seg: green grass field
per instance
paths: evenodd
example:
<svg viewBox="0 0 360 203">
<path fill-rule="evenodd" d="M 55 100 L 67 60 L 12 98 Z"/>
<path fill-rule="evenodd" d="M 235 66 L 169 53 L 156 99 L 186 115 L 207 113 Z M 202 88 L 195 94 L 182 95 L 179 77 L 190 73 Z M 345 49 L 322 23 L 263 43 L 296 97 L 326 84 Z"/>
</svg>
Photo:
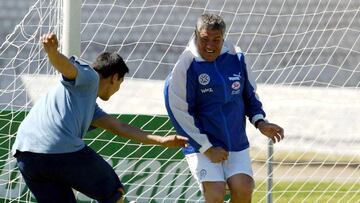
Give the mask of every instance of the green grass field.
<svg viewBox="0 0 360 203">
<path fill-rule="evenodd" d="M 360 202 L 360 183 L 353 184 L 329 183 L 307 182 L 275 182 L 273 190 L 273 203 L 285 203 L 289 202 L 294 203 L 300 202 L 307 203 L 322 202 L 320 203 L 326 202 L 351 203 Z M 253 202 L 266 202 L 266 185 L 262 184 L 256 188 L 253 197 Z"/>
<path fill-rule="evenodd" d="M 343 184 L 308 182 L 276 182 L 273 191 L 273 202 L 276 203 L 312 203 L 316 202 L 325 203 L 355 203 L 360 202 L 360 183 L 354 184 Z M 266 203 L 266 188 L 263 184 L 262 186 L 256 187 L 253 196 L 253 203 Z M 29 196 L 22 198 L 22 202 L 29 202 Z M 2 197 L 0 197 L 0 202 L 8 202 L 9 199 L 6 200 Z M 155 203 L 153 200 L 149 203 Z"/>
</svg>

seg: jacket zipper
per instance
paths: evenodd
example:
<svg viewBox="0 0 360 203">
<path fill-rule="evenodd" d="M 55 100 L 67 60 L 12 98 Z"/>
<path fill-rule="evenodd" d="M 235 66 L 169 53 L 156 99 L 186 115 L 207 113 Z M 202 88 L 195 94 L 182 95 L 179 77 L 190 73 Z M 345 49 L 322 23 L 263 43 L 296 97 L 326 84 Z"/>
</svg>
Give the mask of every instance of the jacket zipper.
<svg viewBox="0 0 360 203">
<path fill-rule="evenodd" d="M 221 108 L 221 115 L 223 120 L 225 124 L 225 131 L 227 139 L 228 150 L 230 151 L 232 147 L 231 146 L 231 138 L 228 127 L 227 121 L 225 116 Z M 225 81 L 223 77 L 220 73 L 217 67 L 216 62 L 215 60 L 214 62 L 214 66 L 217 73 L 220 77 L 222 81 L 224 92 L 224 97 L 226 102 L 228 100 L 227 96 L 227 92 L 226 85 Z"/>
</svg>

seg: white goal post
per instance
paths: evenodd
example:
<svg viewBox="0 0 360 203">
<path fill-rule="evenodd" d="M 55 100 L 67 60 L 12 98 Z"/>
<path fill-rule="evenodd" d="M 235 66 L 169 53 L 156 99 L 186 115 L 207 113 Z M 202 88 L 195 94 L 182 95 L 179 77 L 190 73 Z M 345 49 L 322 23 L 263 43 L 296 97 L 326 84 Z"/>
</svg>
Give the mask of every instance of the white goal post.
<svg viewBox="0 0 360 203">
<path fill-rule="evenodd" d="M 63 8 L 62 17 L 63 21 L 62 32 L 62 38 L 61 51 L 64 55 L 70 57 L 68 56 L 74 55 L 79 56 L 81 52 L 80 47 L 81 35 L 80 37 L 81 17 L 81 0 L 63 0 L 58 2 L 61 4 L 58 6 Z M 61 3 L 63 3 L 62 7 Z"/>
<path fill-rule="evenodd" d="M 130 70 L 119 92 L 106 103 L 99 100 L 99 104 L 103 109 L 124 121 L 153 133 L 166 136 L 175 132 L 166 114 L 162 94 L 165 79 L 171 70 L 193 34 L 197 17 L 206 11 L 221 15 L 227 23 L 226 38 L 239 46 L 245 54 L 245 59 L 258 84 L 258 92 L 269 120 L 284 127 L 286 138 L 280 143 L 268 146 L 268 140 L 249 124 L 247 130 L 250 143 L 256 185 L 253 196 L 253 202 L 360 202 L 360 127 L 359 123 L 360 105 L 360 2 L 356 0 L 271 0 L 267 1 L 261 0 L 158 0 L 37 0 L 28 12 L 0 45 L 0 202 L 35 202 L 20 175 L 10 151 L 16 135 L 17 127 L 36 100 L 57 83 L 59 76 L 47 61 L 39 40 L 42 33 L 53 32 L 59 36 L 62 51 L 68 56 L 74 54 L 90 63 L 100 51 L 117 51 L 125 60 Z M 119 138 L 100 130 L 95 130 L 85 136 L 84 140 L 111 164 L 126 187 L 126 202 L 135 200 L 139 203 L 203 202 L 198 186 L 191 176 L 180 150 L 144 145 Z M 92 202 L 85 196 L 76 192 L 78 202 Z"/>
</svg>

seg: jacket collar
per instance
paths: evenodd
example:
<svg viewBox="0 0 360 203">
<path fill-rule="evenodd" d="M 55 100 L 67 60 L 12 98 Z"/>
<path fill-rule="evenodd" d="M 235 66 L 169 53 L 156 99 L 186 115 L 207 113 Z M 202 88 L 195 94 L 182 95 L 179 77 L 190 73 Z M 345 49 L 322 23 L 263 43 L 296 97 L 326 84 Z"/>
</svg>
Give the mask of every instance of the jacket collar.
<svg viewBox="0 0 360 203">
<path fill-rule="evenodd" d="M 195 42 L 195 38 L 193 37 L 190 41 L 188 45 L 187 49 L 191 51 L 191 52 L 194 56 L 195 61 L 202 62 L 206 61 L 200 56 L 200 55 L 196 46 Z M 225 53 L 230 52 L 231 54 L 235 54 L 236 53 L 235 48 L 233 45 L 226 40 L 225 40 L 223 44 L 222 51 L 221 49 L 220 55 L 221 55 Z"/>
</svg>

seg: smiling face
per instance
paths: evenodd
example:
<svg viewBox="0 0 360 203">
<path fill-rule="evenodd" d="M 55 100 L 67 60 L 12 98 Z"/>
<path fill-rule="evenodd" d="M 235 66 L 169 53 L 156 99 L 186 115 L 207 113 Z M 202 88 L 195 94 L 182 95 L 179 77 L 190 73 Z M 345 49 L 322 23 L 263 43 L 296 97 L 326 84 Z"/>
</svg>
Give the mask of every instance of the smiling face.
<svg viewBox="0 0 360 203">
<path fill-rule="evenodd" d="M 223 44 L 224 39 L 223 36 L 223 31 L 218 29 L 212 29 L 204 28 L 199 31 L 195 32 L 196 36 L 195 40 L 196 46 L 201 57 L 205 60 L 211 62 L 213 61 L 220 55 Z"/>
</svg>

